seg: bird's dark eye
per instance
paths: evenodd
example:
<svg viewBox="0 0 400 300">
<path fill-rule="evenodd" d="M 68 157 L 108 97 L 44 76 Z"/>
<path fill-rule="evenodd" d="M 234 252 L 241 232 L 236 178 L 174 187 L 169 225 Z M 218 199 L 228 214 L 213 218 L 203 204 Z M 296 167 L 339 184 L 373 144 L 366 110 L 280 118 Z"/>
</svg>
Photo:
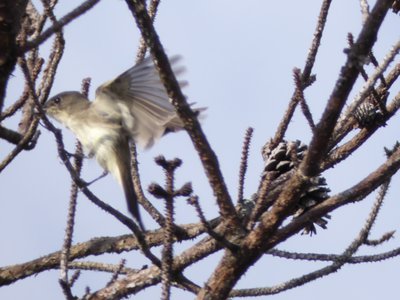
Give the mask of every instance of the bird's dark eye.
<svg viewBox="0 0 400 300">
<path fill-rule="evenodd" d="M 61 102 L 61 98 L 59 97 L 55 97 L 53 100 L 55 104 L 59 104 Z"/>
</svg>

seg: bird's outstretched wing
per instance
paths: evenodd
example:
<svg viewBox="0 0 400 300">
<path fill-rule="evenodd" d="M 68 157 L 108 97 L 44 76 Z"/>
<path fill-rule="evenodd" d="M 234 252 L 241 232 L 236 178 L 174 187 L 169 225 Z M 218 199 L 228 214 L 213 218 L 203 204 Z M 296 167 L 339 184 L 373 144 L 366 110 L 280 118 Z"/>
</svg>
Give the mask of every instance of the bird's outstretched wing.
<svg viewBox="0 0 400 300">
<path fill-rule="evenodd" d="M 178 130 L 182 128 L 182 124 L 177 116 L 156 70 L 150 57 L 146 57 L 143 61 L 139 63 L 120 75 L 115 79 L 105 83 L 96 90 L 96 98 L 93 105 L 112 118 L 116 116 L 122 116 L 121 122 L 136 143 L 145 148 L 149 147 L 166 132 Z M 179 68 L 177 64 L 180 59 L 179 55 L 170 58 L 171 65 L 176 76 L 184 72 L 184 68 Z M 187 82 L 179 82 L 181 87 L 185 86 Z"/>
</svg>

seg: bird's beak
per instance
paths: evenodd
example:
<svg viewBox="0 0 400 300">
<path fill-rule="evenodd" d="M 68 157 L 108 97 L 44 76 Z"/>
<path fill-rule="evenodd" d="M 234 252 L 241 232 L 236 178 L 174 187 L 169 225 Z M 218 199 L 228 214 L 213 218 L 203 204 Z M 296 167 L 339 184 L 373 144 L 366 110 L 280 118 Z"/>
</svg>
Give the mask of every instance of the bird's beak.
<svg viewBox="0 0 400 300">
<path fill-rule="evenodd" d="M 42 105 L 42 111 L 45 113 L 47 113 L 48 106 L 47 105 L 48 102 L 45 103 L 47 104 Z M 40 112 L 38 108 L 37 107 L 36 105 L 34 108 L 34 114 L 40 115 Z"/>
</svg>

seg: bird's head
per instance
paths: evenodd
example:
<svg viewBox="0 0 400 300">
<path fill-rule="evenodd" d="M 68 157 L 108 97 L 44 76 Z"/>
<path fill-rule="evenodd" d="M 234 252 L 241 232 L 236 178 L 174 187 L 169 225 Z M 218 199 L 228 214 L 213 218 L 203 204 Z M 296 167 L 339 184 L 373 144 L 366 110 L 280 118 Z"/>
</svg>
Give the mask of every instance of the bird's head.
<svg viewBox="0 0 400 300">
<path fill-rule="evenodd" d="M 64 123 L 66 119 L 71 117 L 75 113 L 79 112 L 90 104 L 90 101 L 80 93 L 75 91 L 69 91 L 67 92 L 63 92 L 54 96 L 47 101 L 43 107 L 47 115 L 53 118 L 62 123 Z"/>
</svg>

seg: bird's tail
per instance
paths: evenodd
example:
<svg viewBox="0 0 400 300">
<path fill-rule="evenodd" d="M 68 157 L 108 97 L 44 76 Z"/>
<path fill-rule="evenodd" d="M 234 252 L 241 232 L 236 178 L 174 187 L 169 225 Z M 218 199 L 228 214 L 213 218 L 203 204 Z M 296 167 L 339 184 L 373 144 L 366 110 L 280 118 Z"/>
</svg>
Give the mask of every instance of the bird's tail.
<svg viewBox="0 0 400 300">
<path fill-rule="evenodd" d="M 134 189 L 131 173 L 130 162 L 129 160 L 119 159 L 119 168 L 121 184 L 122 184 L 127 204 L 128 209 L 135 221 L 142 231 L 146 231 L 142 221 L 139 209 L 138 201 L 137 196 Z M 131 156 L 127 155 L 128 159 Z"/>
</svg>

